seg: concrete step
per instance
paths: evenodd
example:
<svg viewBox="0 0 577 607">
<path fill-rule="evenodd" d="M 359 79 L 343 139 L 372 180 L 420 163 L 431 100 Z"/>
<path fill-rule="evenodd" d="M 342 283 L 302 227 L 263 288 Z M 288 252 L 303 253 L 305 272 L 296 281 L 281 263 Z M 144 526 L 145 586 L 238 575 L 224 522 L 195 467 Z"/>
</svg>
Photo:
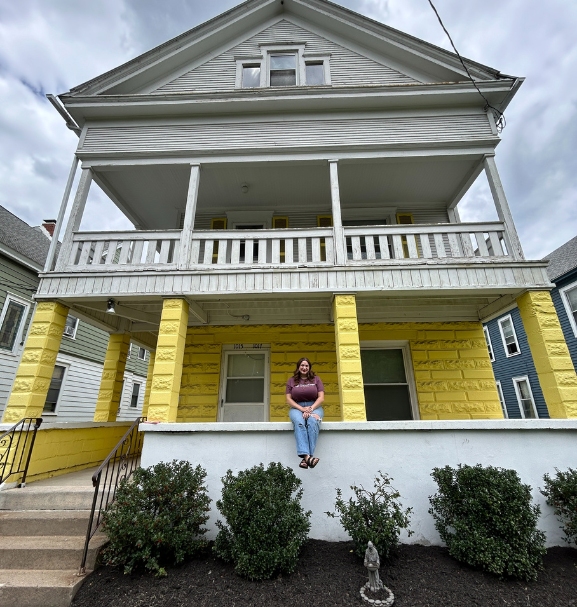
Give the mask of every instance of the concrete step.
<svg viewBox="0 0 577 607">
<path fill-rule="evenodd" d="M 37 486 L 33 484 L 23 488 L 16 488 L 0 491 L 0 510 L 87 510 L 91 509 L 94 495 L 94 489 L 87 487 Z"/>
<path fill-rule="evenodd" d="M 90 510 L 27 510 L 25 511 L 0 511 L 0 536 L 78 536 L 85 537 L 87 529 Z"/>
<path fill-rule="evenodd" d="M 44 570 L 78 569 L 80 565 L 84 543 L 84 538 L 80 536 L 0 536 L 0 563 L 3 569 L 12 569 L 19 570 L 23 569 Z M 105 535 L 97 532 L 90 542 L 86 567 L 94 570 L 97 554 L 101 547 L 106 543 L 107 539 Z"/>
<path fill-rule="evenodd" d="M 0 569 L 0 607 L 69 607 L 74 596 L 86 578 L 86 576 L 77 576 L 77 570 L 34 570 Z"/>
</svg>

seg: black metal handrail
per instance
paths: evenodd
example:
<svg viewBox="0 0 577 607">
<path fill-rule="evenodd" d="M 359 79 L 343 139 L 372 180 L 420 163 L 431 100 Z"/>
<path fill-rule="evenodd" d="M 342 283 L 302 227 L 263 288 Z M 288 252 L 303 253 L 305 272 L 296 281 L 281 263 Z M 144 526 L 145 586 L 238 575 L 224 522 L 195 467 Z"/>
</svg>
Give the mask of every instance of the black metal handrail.
<svg viewBox="0 0 577 607">
<path fill-rule="evenodd" d="M 138 425 L 147 419 L 139 416 L 134 422 L 93 475 L 92 479 L 94 494 L 80 570 L 80 574 L 84 574 L 90 540 L 98 529 L 102 521 L 102 515 L 106 508 L 116 499 L 116 492 L 120 482 L 124 479 L 128 479 L 139 466 L 143 440 L 143 433 L 138 431 Z"/>
<path fill-rule="evenodd" d="M 4 483 L 12 476 L 22 474 L 22 480 L 18 483 L 17 487 L 24 488 L 26 485 L 26 479 L 38 428 L 39 428 L 43 420 L 42 418 L 24 418 L 0 436 L 0 484 Z"/>
</svg>

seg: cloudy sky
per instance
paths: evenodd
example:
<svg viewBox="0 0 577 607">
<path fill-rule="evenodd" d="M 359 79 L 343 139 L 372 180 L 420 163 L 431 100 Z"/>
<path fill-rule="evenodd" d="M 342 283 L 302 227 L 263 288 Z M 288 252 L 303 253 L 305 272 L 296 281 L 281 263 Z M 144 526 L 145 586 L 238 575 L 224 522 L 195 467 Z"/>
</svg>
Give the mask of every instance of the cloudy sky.
<svg viewBox="0 0 577 607">
<path fill-rule="evenodd" d="M 45 98 L 46 93 L 59 94 L 106 71 L 238 4 L 233 0 L 81 0 L 0 0 L 0 203 L 32 225 L 38 225 L 43 218 L 56 217 L 77 141 Z M 506 113 L 507 125 L 497 152 L 497 162 L 527 258 L 539 259 L 577 234 L 577 88 L 574 83 L 577 72 L 577 1 L 568 0 L 434 0 L 437 7 L 461 54 L 505 73 L 527 79 Z M 427 0 L 340 0 L 341 5 L 444 48 L 451 48 Z M 475 221 L 496 218 L 487 183 L 482 175 L 459 208 L 463 219 Z M 105 216 L 108 230 L 129 227 L 124 218 L 93 188 L 82 228 L 95 229 Z"/>
</svg>

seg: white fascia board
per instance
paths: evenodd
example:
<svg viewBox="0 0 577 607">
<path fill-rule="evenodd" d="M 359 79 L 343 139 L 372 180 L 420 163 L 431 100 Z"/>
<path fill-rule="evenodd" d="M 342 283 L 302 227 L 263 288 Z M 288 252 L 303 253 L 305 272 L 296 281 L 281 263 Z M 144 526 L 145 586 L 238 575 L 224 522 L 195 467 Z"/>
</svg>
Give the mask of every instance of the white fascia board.
<svg viewBox="0 0 577 607">
<path fill-rule="evenodd" d="M 38 265 L 38 264 L 24 255 L 20 253 L 8 246 L 0 242 L 0 253 L 4 255 L 14 261 L 37 273 L 41 272 L 43 270 L 43 266 Z"/>
<path fill-rule="evenodd" d="M 214 114 L 294 112 L 307 111 L 325 111 L 400 108 L 466 107 L 470 110 L 483 108 L 485 102 L 471 84 L 466 83 L 419 84 L 392 86 L 318 87 L 296 87 L 287 92 L 273 89 L 256 89 L 185 95 L 181 94 L 114 96 L 63 98 L 63 102 L 71 115 L 83 127 L 87 120 L 128 119 L 152 117 L 209 115 Z M 509 98 L 513 81 L 493 81 L 478 84 L 480 89 L 493 105 L 499 106 Z"/>
</svg>

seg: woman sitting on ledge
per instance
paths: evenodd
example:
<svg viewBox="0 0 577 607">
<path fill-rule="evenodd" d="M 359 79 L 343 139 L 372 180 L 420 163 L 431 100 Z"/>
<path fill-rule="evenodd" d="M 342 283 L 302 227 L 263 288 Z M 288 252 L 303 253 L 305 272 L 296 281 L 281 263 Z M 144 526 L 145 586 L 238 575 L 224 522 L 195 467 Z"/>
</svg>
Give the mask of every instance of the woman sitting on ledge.
<svg viewBox="0 0 577 607">
<path fill-rule="evenodd" d="M 294 374 L 288 381 L 286 388 L 286 399 L 291 408 L 289 412 L 289 416 L 294 426 L 298 458 L 303 458 L 298 467 L 305 469 L 314 468 L 320 460 L 313 456 L 318 437 L 320 426 L 324 413 L 322 406 L 324 399 L 324 387 L 322 381 L 312 370 L 312 365 L 308 358 L 302 358 L 297 362 Z"/>
</svg>

